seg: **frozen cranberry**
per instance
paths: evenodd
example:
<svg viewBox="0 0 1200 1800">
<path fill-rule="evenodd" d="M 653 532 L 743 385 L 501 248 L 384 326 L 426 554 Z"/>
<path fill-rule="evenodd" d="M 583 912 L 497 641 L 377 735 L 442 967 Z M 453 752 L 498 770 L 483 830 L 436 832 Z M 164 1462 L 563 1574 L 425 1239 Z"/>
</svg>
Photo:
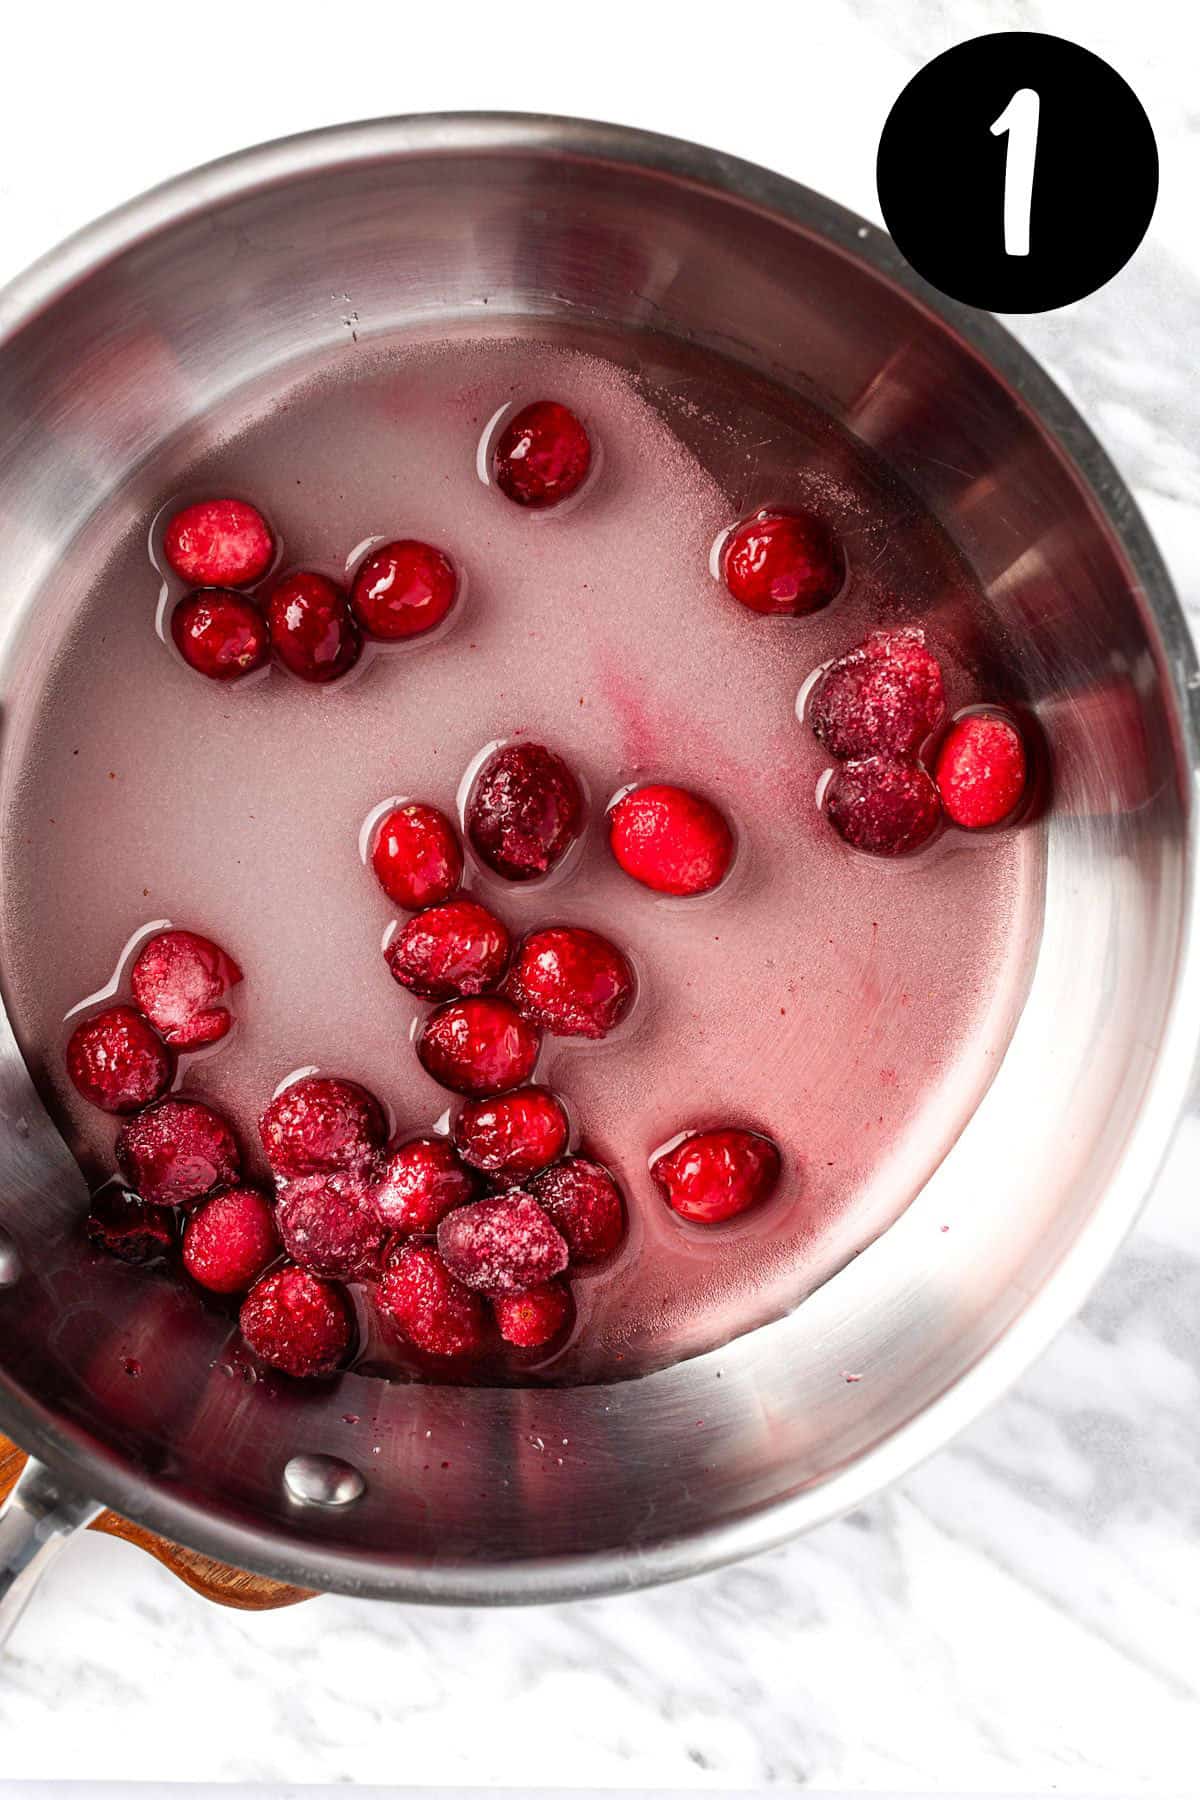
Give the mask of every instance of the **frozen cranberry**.
<svg viewBox="0 0 1200 1800">
<path fill-rule="evenodd" d="M 176 1207 L 204 1197 L 217 1188 L 236 1184 L 241 1168 L 240 1152 L 229 1124 L 212 1108 L 198 1101 L 168 1097 L 124 1124 L 116 1141 L 116 1160 L 126 1180 L 145 1201 Z"/>
<path fill-rule="evenodd" d="M 477 1177 L 464 1166 L 449 1140 L 436 1137 L 425 1137 L 412 1140 L 391 1151 L 371 1192 L 371 1202 L 378 1217 L 393 1231 L 422 1234 L 432 1232 L 447 1213 L 477 1197 Z"/>
<path fill-rule="evenodd" d="M 935 776 L 943 807 L 954 824 L 971 830 L 997 825 L 1014 811 L 1026 785 L 1026 757 L 1020 734 L 1009 720 L 995 715 L 975 714 L 960 718 L 950 730 L 938 754 Z"/>
<path fill-rule="evenodd" d="M 379 1172 L 368 1163 L 355 1168 L 297 1178 L 286 1183 L 277 1201 L 276 1220 L 285 1251 L 298 1265 L 320 1275 L 345 1280 L 365 1279 L 379 1274 L 386 1234 L 373 1202 L 373 1176 Z"/>
<path fill-rule="evenodd" d="M 192 504 L 173 515 L 166 528 L 163 547 L 169 565 L 180 578 L 192 584 L 237 587 L 247 586 L 258 580 L 270 566 L 275 550 L 273 535 L 261 513 L 251 504 L 226 497 Z"/>
<path fill-rule="evenodd" d="M 321 574 L 303 571 L 285 577 L 273 589 L 266 609 L 272 648 L 284 666 L 301 679 L 314 683 L 327 683 L 343 675 L 357 663 L 361 650 L 361 634 L 341 590 Z"/>
<path fill-rule="evenodd" d="M 926 645 L 924 632 L 917 627 L 875 631 L 862 644 L 830 665 L 816 684 L 807 702 L 806 717 L 816 737 L 836 759 L 855 759 L 884 754 L 911 755 L 938 729 L 945 711 L 943 680 L 940 664 Z"/>
<path fill-rule="evenodd" d="M 395 980 L 414 994 L 427 999 L 445 999 L 482 993 L 499 982 L 507 965 L 511 946 L 509 934 L 502 922 L 479 902 L 460 898 L 428 909 L 409 921 L 385 949 L 385 958 Z"/>
<path fill-rule="evenodd" d="M 631 790 L 612 807 L 609 816 L 610 847 L 620 867 L 634 879 L 655 891 L 677 896 L 694 896 L 717 887 L 728 871 L 734 851 L 733 835 L 724 817 L 709 801 L 683 788 L 667 785 L 649 785 Z"/>
<path fill-rule="evenodd" d="M 540 1048 L 540 1032 L 517 1012 L 510 1002 L 498 997 L 471 997 L 447 1003 L 432 1014 L 426 1022 L 417 1043 L 418 1056 L 425 1069 L 440 1085 L 471 1097 L 484 1097 L 519 1087 L 531 1078 Z"/>
<path fill-rule="evenodd" d="M 620 1190 L 610 1173 L 599 1164 L 582 1157 L 568 1158 L 530 1182 L 529 1190 L 567 1242 L 572 1263 L 592 1263 L 605 1259 L 617 1249 L 625 1233 L 625 1212 Z"/>
<path fill-rule="evenodd" d="M 182 1250 L 184 1267 L 195 1281 L 211 1291 L 223 1294 L 243 1293 L 260 1277 L 279 1252 L 279 1241 L 270 1204 L 262 1193 L 251 1187 L 234 1187 L 213 1196 L 199 1207 L 185 1226 Z"/>
<path fill-rule="evenodd" d="M 844 552 L 826 521 L 807 512 L 764 509 L 738 524 L 727 539 L 723 559 L 724 580 L 731 594 L 743 605 L 761 614 L 807 615 L 827 605 L 842 588 L 846 571 Z"/>
<path fill-rule="evenodd" d="M 272 1100 L 260 1119 L 260 1136 L 267 1160 L 277 1177 L 289 1179 L 359 1166 L 383 1144 L 387 1124 L 377 1099 L 357 1083 L 337 1077 L 308 1076 L 291 1083 Z"/>
<path fill-rule="evenodd" d="M 115 1005 L 85 1020 L 74 1029 L 68 1042 L 66 1060 L 71 1081 L 84 1099 L 107 1113 L 135 1113 L 161 1097 L 171 1085 L 175 1060 L 138 1009 L 127 1005 Z"/>
<path fill-rule="evenodd" d="M 548 1090 L 530 1087 L 495 1098 L 469 1102 L 461 1111 L 454 1125 L 454 1142 L 462 1160 L 498 1183 L 518 1182 L 549 1167 L 565 1150 L 569 1131 L 567 1117 L 560 1102 Z"/>
<path fill-rule="evenodd" d="M 459 885 L 463 870 L 462 854 L 454 828 L 443 813 L 428 804 L 408 803 L 391 809 L 378 824 L 370 857 L 374 871 L 387 896 L 400 907 L 414 911 L 449 900 Z"/>
<path fill-rule="evenodd" d="M 779 1152 L 772 1140 L 760 1134 L 735 1127 L 695 1133 L 653 1163 L 652 1176 L 672 1209 L 684 1219 L 701 1224 L 715 1224 L 736 1217 L 766 1199 L 778 1181 L 781 1165 Z"/>
<path fill-rule="evenodd" d="M 347 1294 L 335 1283 L 290 1265 L 262 1278 L 251 1290 L 242 1305 L 239 1317 L 241 1332 L 252 1352 L 264 1362 L 293 1377 L 317 1377 L 333 1373 L 346 1357 L 354 1337 L 353 1315 Z"/>
<path fill-rule="evenodd" d="M 407 539 L 386 544 L 371 553 L 356 572 L 349 601 L 360 626 L 369 636 L 395 642 L 419 635 L 437 627 L 450 611 L 457 593 L 457 578 L 453 565 L 441 550 L 417 540 Z"/>
<path fill-rule="evenodd" d="M 486 761 L 473 784 L 466 811 L 466 825 L 473 847 L 487 866 L 508 879 L 521 882 L 543 876 L 557 864 L 581 830 L 584 800 L 576 779 L 561 758 L 543 745 L 511 743 L 496 750 Z"/>
<path fill-rule="evenodd" d="M 161 1259 L 170 1253 L 175 1243 L 177 1215 L 171 1208 L 150 1204 L 127 1190 L 110 1183 L 93 1196 L 85 1227 L 88 1239 L 95 1247 L 128 1263 L 145 1264 Z"/>
<path fill-rule="evenodd" d="M 186 930 L 168 930 L 148 940 L 133 965 L 131 980 L 134 999 L 168 1044 L 179 1049 L 194 1049 L 219 1041 L 228 1033 L 233 1022 L 231 1013 L 220 1003 L 227 991 L 242 980 L 241 969 L 219 946 L 207 938 Z"/>
<path fill-rule="evenodd" d="M 822 806 L 832 825 L 849 845 L 872 854 L 884 856 L 902 855 L 918 849 L 932 837 L 940 822 L 941 808 L 936 787 L 924 768 L 912 760 L 881 755 L 836 765 L 823 793 Z"/>
<path fill-rule="evenodd" d="M 432 1355 L 459 1356 L 477 1354 L 486 1347 L 488 1336 L 487 1311 L 483 1300 L 455 1278 L 432 1245 L 410 1244 L 403 1247 L 383 1274 L 375 1293 L 379 1309 L 416 1349 Z"/>
<path fill-rule="evenodd" d="M 526 508 L 543 509 L 557 504 L 577 491 L 586 477 L 591 463 L 590 439 L 582 423 L 567 407 L 555 402 L 539 401 L 522 408 L 504 427 L 496 444 L 494 461 L 495 483 L 509 499 Z"/>
<path fill-rule="evenodd" d="M 171 634 L 177 650 L 190 667 L 211 680 L 226 682 L 239 679 L 264 666 L 270 654 L 270 638 L 266 620 L 256 604 L 245 597 L 222 588 L 206 588 L 191 593 L 177 603 L 171 615 Z"/>
<path fill-rule="evenodd" d="M 440 1223 L 437 1236 L 438 1248 L 450 1272 L 469 1287 L 493 1295 L 523 1293 L 565 1270 L 570 1256 L 566 1242 L 537 1202 L 519 1189 L 504 1195 L 482 1200 L 449 1213 Z"/>
<path fill-rule="evenodd" d="M 518 951 L 507 989 L 523 1015 L 555 1035 L 601 1039 L 626 1016 L 634 998 L 635 980 L 631 966 L 620 950 L 601 934 L 583 927 L 551 927 L 527 935 Z"/>
<path fill-rule="evenodd" d="M 541 1348 L 562 1334 L 573 1312 L 571 1293 L 563 1282 L 555 1280 L 543 1284 L 522 1294 L 497 1296 L 492 1305 L 501 1337 L 508 1343 L 519 1348 Z"/>
</svg>

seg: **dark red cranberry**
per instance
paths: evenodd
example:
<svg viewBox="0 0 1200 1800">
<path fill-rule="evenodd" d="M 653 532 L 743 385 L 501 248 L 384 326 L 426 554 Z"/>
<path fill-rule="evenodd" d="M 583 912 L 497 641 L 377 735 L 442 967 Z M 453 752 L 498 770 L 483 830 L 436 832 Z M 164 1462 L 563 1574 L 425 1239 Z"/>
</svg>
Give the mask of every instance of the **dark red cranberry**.
<svg viewBox="0 0 1200 1800">
<path fill-rule="evenodd" d="M 574 413 L 560 403 L 540 400 L 523 408 L 503 427 L 495 446 L 494 471 L 497 486 L 509 499 L 526 508 L 543 509 L 558 504 L 576 492 L 586 478 L 591 462 L 591 446 L 587 431 Z"/>
<path fill-rule="evenodd" d="M 1025 790 L 1027 775 L 1026 755 L 1020 733 L 1008 719 L 992 714 L 973 714 L 959 719 L 951 728 L 937 756 L 935 778 L 945 812 L 955 825 L 968 829 L 981 829 L 999 824 L 1015 810 Z"/>
<path fill-rule="evenodd" d="M 347 1295 L 339 1285 L 302 1269 L 288 1266 L 262 1278 L 252 1289 L 241 1306 L 239 1321 L 242 1334 L 251 1351 L 267 1364 L 291 1376 L 303 1378 L 330 1375 L 344 1362 L 354 1339 L 353 1312 Z"/>
<path fill-rule="evenodd" d="M 277 1177 L 289 1179 L 359 1166 L 381 1147 L 386 1135 L 386 1120 L 377 1099 L 357 1083 L 337 1077 L 308 1076 L 291 1083 L 273 1099 L 260 1119 L 260 1136 L 267 1160 Z"/>
<path fill-rule="evenodd" d="M 862 644 L 830 665 L 816 684 L 807 702 L 806 717 L 815 735 L 833 757 L 844 760 L 881 755 L 914 755 L 941 724 L 945 708 L 942 672 L 937 660 L 927 647 L 923 630 L 909 627 L 875 631 Z"/>
<path fill-rule="evenodd" d="M 480 996 L 449 1002 L 433 1013 L 426 1022 L 417 1043 L 418 1056 L 426 1071 L 440 1084 L 456 1092 L 478 1098 L 504 1092 L 529 1082 L 540 1050 L 540 1032 L 503 998 Z"/>
<path fill-rule="evenodd" d="M 147 1264 L 168 1256 L 175 1245 L 177 1215 L 171 1208 L 151 1204 L 125 1189 L 111 1183 L 93 1196 L 85 1227 L 88 1239 L 95 1247 L 128 1263 Z"/>
<path fill-rule="evenodd" d="M 454 1127 L 454 1142 L 462 1160 L 498 1183 L 518 1182 L 543 1170 L 558 1159 L 566 1148 L 569 1132 L 568 1120 L 561 1104 L 548 1090 L 530 1087 L 494 1098 L 469 1102 L 459 1114 Z"/>
<path fill-rule="evenodd" d="M 171 634 L 177 650 L 191 668 L 209 679 L 225 682 L 237 680 L 264 666 L 270 655 L 270 638 L 267 623 L 259 608 L 248 598 L 225 589 L 207 588 L 189 594 L 177 603 L 171 615 Z"/>
<path fill-rule="evenodd" d="M 361 635 L 342 591 L 324 576 L 303 570 L 283 578 L 273 589 L 267 607 L 271 646 L 282 664 L 299 678 L 312 683 L 326 683 L 339 678 L 357 663 L 361 650 Z"/>
<path fill-rule="evenodd" d="M 522 1294 L 497 1296 L 492 1303 L 499 1332 L 504 1341 L 518 1348 L 529 1349 L 544 1347 L 563 1334 L 573 1314 L 571 1293 L 563 1282 L 554 1279 Z"/>
<path fill-rule="evenodd" d="M 218 1187 L 236 1185 L 241 1170 L 240 1152 L 229 1124 L 212 1108 L 198 1101 L 168 1097 L 125 1123 L 116 1140 L 116 1158 L 124 1178 L 145 1201 L 177 1207 L 202 1198 Z"/>
<path fill-rule="evenodd" d="M 404 1246 L 385 1271 L 375 1291 L 378 1309 L 413 1347 L 428 1354 L 443 1356 L 475 1356 L 488 1346 L 488 1313 L 482 1298 L 455 1279 L 434 1247 L 412 1243 Z"/>
<path fill-rule="evenodd" d="M 807 615 L 827 605 L 839 592 L 845 580 L 846 564 L 843 551 L 827 521 L 807 512 L 764 509 L 739 523 L 727 538 L 723 558 L 724 579 L 731 594 L 743 605 L 760 614 Z"/>
<path fill-rule="evenodd" d="M 491 869 L 510 880 L 523 881 L 543 876 L 558 863 L 582 828 L 583 797 L 575 777 L 559 756 L 541 744 L 511 743 L 498 748 L 484 763 L 471 789 L 466 812 L 467 832 L 478 855 Z"/>
<path fill-rule="evenodd" d="M 438 1226 L 438 1248 L 450 1272 L 468 1287 L 493 1295 L 523 1293 L 562 1272 L 570 1259 L 567 1244 L 538 1203 L 519 1189 L 507 1194 L 474 1202 L 447 1215 Z"/>
<path fill-rule="evenodd" d="M 636 986 L 632 967 L 620 950 L 602 935 L 583 927 L 551 927 L 529 934 L 520 946 L 509 978 L 508 991 L 523 1015 L 554 1035 L 601 1039 L 623 1020 L 633 1001 Z"/>
<path fill-rule="evenodd" d="M 626 1233 L 625 1211 L 621 1193 L 611 1174 L 599 1164 L 580 1156 L 562 1161 L 529 1183 L 529 1190 L 567 1242 L 572 1262 L 585 1264 L 601 1261 L 615 1252 Z"/>
<path fill-rule="evenodd" d="M 196 586 L 245 587 L 259 580 L 271 564 L 275 548 L 273 535 L 261 513 L 251 504 L 226 497 L 194 503 L 173 515 L 164 534 L 164 552 L 171 569 L 183 580 Z"/>
<path fill-rule="evenodd" d="M 682 1218 L 700 1224 L 716 1224 L 732 1219 L 767 1199 L 779 1179 L 781 1160 L 777 1146 L 766 1136 L 737 1127 L 694 1133 L 653 1163 L 652 1176 L 672 1209 Z"/>
<path fill-rule="evenodd" d="M 428 909 L 409 921 L 388 945 L 384 955 L 394 979 L 414 994 L 427 999 L 444 999 L 479 994 L 497 985 L 507 965 L 512 941 L 504 924 L 483 905 L 468 899 L 458 899 Z"/>
<path fill-rule="evenodd" d="M 634 879 L 655 891 L 677 896 L 693 896 L 713 889 L 725 878 L 733 858 L 734 842 L 730 827 L 718 809 L 701 796 L 680 787 L 656 784 L 633 789 L 612 806 L 609 816 L 610 847 L 619 866 Z"/>
<path fill-rule="evenodd" d="M 182 1251 L 184 1267 L 196 1282 L 217 1294 L 245 1293 L 279 1254 L 279 1240 L 270 1203 L 262 1193 L 251 1187 L 234 1187 L 217 1194 L 202 1204 L 189 1219 L 184 1231 Z"/>
<path fill-rule="evenodd" d="M 427 804 L 407 803 L 391 809 L 377 826 L 371 853 L 372 867 L 386 895 L 399 906 L 414 911 L 444 902 L 454 894 L 462 878 L 463 856 L 454 828 L 443 813 Z"/>
<path fill-rule="evenodd" d="M 70 1079 L 85 1101 L 107 1112 L 121 1114 L 137 1112 L 161 1097 L 169 1089 L 174 1071 L 174 1060 L 140 1011 L 128 1005 L 114 1005 L 80 1023 L 71 1034 L 65 1058 Z"/>
<path fill-rule="evenodd" d="M 464 1166 L 449 1140 L 437 1137 L 425 1137 L 412 1140 L 391 1151 L 371 1192 L 371 1202 L 379 1219 L 393 1231 L 419 1234 L 433 1232 L 445 1214 L 477 1197 L 478 1178 Z"/>
<path fill-rule="evenodd" d="M 229 989 L 243 980 L 240 968 L 215 942 L 190 931 L 173 929 L 156 935 L 145 944 L 133 965 L 131 982 L 134 999 L 167 1043 L 178 1049 L 192 1050 L 222 1040 L 232 1026 L 232 1014 L 220 1003 Z"/>
<path fill-rule="evenodd" d="M 455 602 L 458 584 L 454 567 L 444 552 L 417 540 L 407 539 L 389 543 L 372 552 L 358 569 L 351 588 L 350 603 L 360 626 L 370 637 L 397 642 L 429 631 L 441 623 Z"/>
<path fill-rule="evenodd" d="M 922 765 L 904 758 L 877 756 L 836 765 L 821 797 L 824 812 L 841 837 L 855 848 L 880 856 L 897 856 L 917 850 L 933 836 L 940 822 L 941 809 L 937 788 Z"/>
<path fill-rule="evenodd" d="M 379 1275 L 386 1235 L 373 1201 L 373 1181 L 380 1171 L 370 1164 L 289 1180 L 279 1195 L 276 1212 L 278 1230 L 287 1254 L 301 1267 L 330 1278 L 359 1281 Z"/>
</svg>

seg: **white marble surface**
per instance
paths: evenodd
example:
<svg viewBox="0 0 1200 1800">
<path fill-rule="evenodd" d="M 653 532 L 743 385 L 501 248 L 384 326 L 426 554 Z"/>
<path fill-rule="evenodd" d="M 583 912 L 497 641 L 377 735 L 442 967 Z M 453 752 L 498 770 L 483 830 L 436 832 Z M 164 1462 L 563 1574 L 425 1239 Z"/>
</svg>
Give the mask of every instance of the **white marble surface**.
<svg viewBox="0 0 1200 1800">
<path fill-rule="evenodd" d="M 22 1778 L 730 1788 L 1092 1793 L 1195 1791 L 1200 1695 L 1200 1246 L 1193 1137 L 1184 1142 L 1143 1221 L 1089 1306 L 1003 1404 L 916 1475 L 849 1518 L 759 1561 L 654 1594 L 514 1614 L 406 1609 L 330 1599 L 274 1615 L 238 1616 L 204 1605 L 141 1554 L 104 1538 L 77 1542 L 59 1562 L 0 1666 L 0 1775 Z M 1200 318 L 1200 237 L 1193 211 L 1200 152 L 1182 7 L 1052 3 L 740 5 L 728 33 L 700 30 L 684 7 L 612 5 L 604 32 L 566 8 L 534 13 L 460 5 L 449 52 L 437 18 L 363 2 L 337 31 L 316 6 L 246 8 L 215 0 L 196 17 L 129 5 L 69 14 L 75 59 L 58 63 L 69 8 L 49 3 L 7 22 L 6 65 L 26 68 L 0 108 L 0 278 L 96 210 L 178 167 L 280 130 L 373 112 L 494 104 L 618 117 L 712 141 L 790 172 L 873 216 L 872 165 L 879 123 L 907 73 L 957 38 L 1007 26 L 1056 30 L 1106 53 L 1141 91 L 1157 126 L 1164 161 L 1162 203 L 1149 241 L 1104 293 L 1054 317 L 1010 321 L 1092 419 L 1141 499 L 1187 600 L 1200 596 L 1200 408 L 1193 371 Z"/>
</svg>

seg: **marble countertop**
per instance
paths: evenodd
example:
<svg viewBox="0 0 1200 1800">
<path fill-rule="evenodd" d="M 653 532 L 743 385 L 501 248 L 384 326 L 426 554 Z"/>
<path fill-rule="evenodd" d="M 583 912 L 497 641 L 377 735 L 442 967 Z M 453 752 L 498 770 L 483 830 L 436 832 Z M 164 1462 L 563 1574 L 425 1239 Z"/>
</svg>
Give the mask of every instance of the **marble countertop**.
<svg viewBox="0 0 1200 1800">
<path fill-rule="evenodd" d="M 1200 1129 L 1185 1135 L 1149 1209 L 1090 1304 L 1003 1403 L 918 1473 L 844 1520 L 761 1559 L 655 1593 L 514 1613 L 404 1608 L 332 1598 L 273 1615 L 236 1615 L 202 1603 L 141 1553 L 95 1534 L 69 1547 L 23 1621 L 0 1668 L 0 1775 L 20 1778 L 573 1787 L 1144 1794 L 1194 1788 L 1200 1702 L 1200 1243 L 1194 1176 Z M 1053 316 L 1008 320 L 1090 419 L 1134 488 L 1189 604 L 1200 594 L 1200 408 L 1193 366 L 1200 322 L 1200 235 L 1193 226 L 1200 134 L 1186 86 L 1182 18 L 1164 6 L 978 1 L 954 6 L 830 0 L 811 10 L 743 3 L 733 40 L 679 30 L 681 13 L 613 3 L 601 44 L 572 37 L 564 10 L 514 47 L 504 16 L 481 8 L 447 60 L 433 22 L 360 0 L 353 39 L 325 32 L 316 7 L 289 7 L 287 41 L 277 42 L 279 14 L 213 0 L 203 13 L 206 43 L 249 58 L 269 74 L 253 106 L 211 95 L 193 66 L 192 21 L 128 4 L 121 49 L 111 39 L 112 9 L 70 22 L 75 56 L 48 104 L 37 69 L 55 58 L 68 7 L 25 9 L 6 31 L 9 66 L 27 65 L 0 118 L 0 279 L 89 215 L 174 169 L 257 138 L 334 118 L 437 107 L 500 105 L 618 117 L 715 142 L 796 175 L 874 218 L 872 165 L 879 124 L 909 71 L 958 38 L 1006 26 L 1060 31 L 1106 54 L 1140 90 L 1158 130 L 1164 172 L 1159 215 L 1136 260 L 1099 295 Z M 362 53 L 388 33 L 396 59 Z"/>
</svg>

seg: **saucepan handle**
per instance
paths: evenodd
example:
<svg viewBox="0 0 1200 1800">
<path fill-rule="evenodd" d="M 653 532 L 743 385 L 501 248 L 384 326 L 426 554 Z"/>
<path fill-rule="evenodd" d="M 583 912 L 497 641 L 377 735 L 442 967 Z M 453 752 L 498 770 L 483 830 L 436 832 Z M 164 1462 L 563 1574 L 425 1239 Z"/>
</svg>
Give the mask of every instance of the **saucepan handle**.
<svg viewBox="0 0 1200 1800">
<path fill-rule="evenodd" d="M 0 1504 L 0 1647 L 5 1643 L 41 1575 L 73 1534 L 90 1523 L 102 1509 L 100 1505 L 34 1459 L 29 1459 L 6 1501 Z"/>
</svg>

